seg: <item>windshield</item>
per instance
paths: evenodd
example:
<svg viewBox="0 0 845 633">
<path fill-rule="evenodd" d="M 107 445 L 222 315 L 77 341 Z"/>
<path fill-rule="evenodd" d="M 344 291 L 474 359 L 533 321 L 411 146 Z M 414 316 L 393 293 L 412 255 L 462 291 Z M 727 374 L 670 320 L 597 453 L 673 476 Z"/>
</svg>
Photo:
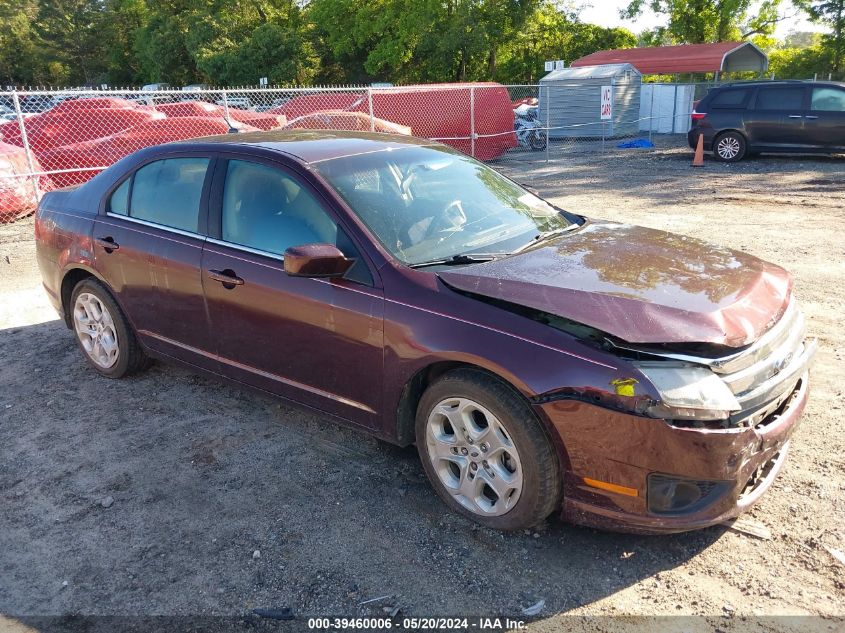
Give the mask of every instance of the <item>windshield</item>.
<svg viewBox="0 0 845 633">
<path fill-rule="evenodd" d="M 455 150 L 439 147 L 415 147 L 333 159 L 312 165 L 338 192 L 383 245 L 397 258 L 409 266 L 462 255 L 505 254 L 520 249 L 542 234 L 562 230 L 573 223 L 561 212 L 490 168 Z"/>
</svg>

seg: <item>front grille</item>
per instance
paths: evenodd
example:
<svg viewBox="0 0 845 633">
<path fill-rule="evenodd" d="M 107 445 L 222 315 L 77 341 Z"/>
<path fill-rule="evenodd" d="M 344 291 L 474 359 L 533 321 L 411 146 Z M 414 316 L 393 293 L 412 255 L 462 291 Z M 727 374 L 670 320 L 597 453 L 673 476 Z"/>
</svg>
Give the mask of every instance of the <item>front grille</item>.
<svg viewBox="0 0 845 633">
<path fill-rule="evenodd" d="M 715 373 L 721 377 L 735 395 L 741 407 L 741 411 L 731 417 L 732 426 L 738 425 L 755 427 L 770 420 L 772 416 L 798 388 L 815 351 L 816 341 L 805 341 L 805 319 L 793 299 L 777 324 L 746 349 L 730 356 L 712 360 L 708 364 Z"/>
</svg>

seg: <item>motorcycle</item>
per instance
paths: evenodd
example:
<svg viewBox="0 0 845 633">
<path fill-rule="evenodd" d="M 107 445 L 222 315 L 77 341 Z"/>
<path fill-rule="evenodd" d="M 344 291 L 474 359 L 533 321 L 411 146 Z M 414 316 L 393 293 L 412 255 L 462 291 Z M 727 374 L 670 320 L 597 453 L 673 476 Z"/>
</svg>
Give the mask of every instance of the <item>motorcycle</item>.
<svg viewBox="0 0 845 633">
<path fill-rule="evenodd" d="M 530 99 L 527 103 L 523 103 L 514 109 L 514 129 L 519 145 L 537 151 L 545 149 L 547 144 L 547 134 L 542 125 L 539 119 L 538 112 L 538 99 Z"/>
</svg>

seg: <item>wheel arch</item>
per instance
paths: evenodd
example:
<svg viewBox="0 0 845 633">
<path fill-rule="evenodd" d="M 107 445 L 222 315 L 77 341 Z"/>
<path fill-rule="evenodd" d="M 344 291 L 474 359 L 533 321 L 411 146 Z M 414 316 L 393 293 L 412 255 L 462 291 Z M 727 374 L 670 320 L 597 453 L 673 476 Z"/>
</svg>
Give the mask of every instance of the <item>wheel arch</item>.
<svg viewBox="0 0 845 633">
<path fill-rule="evenodd" d="M 63 319 L 68 328 L 72 327 L 70 301 L 74 288 L 82 281 L 88 278 L 94 278 L 103 283 L 103 280 L 98 276 L 94 270 L 82 265 L 75 265 L 68 268 L 63 272 L 60 285 L 60 296 Z"/>
<path fill-rule="evenodd" d="M 397 405 L 394 430 L 396 443 L 402 446 L 411 445 L 415 439 L 415 425 L 417 409 L 423 394 L 430 385 L 447 372 L 464 369 L 482 374 L 502 384 L 524 401 L 537 417 L 547 436 L 554 446 L 558 448 L 558 453 L 564 464 L 569 458 L 559 436 L 552 430 L 550 422 L 542 411 L 533 405 L 524 392 L 504 376 L 478 364 L 466 361 L 452 360 L 440 360 L 429 364 L 419 369 L 404 385 Z"/>
<path fill-rule="evenodd" d="M 111 286 L 95 269 L 83 264 L 75 263 L 66 268 L 62 274 L 60 286 L 60 294 L 62 315 L 68 328 L 72 328 L 70 300 L 73 290 L 79 283 L 88 278 L 92 278 L 96 280 L 105 287 L 127 319 L 134 330 L 134 323 L 132 318 L 127 311 L 121 299 Z"/>
</svg>

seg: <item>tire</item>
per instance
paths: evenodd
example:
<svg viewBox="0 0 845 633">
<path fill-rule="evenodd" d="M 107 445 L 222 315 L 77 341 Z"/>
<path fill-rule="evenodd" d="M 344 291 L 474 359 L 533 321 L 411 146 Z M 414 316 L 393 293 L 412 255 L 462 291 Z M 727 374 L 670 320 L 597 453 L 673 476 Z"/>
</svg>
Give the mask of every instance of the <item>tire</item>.
<svg viewBox="0 0 845 633">
<path fill-rule="evenodd" d="M 447 373 L 430 386 L 422 396 L 416 415 L 416 445 L 425 471 L 436 492 L 452 510 L 485 527 L 507 531 L 530 528 L 541 522 L 559 507 L 561 492 L 561 473 L 556 452 L 531 408 L 513 388 L 478 370 L 462 369 Z"/>
<path fill-rule="evenodd" d="M 545 131 L 541 131 L 538 138 L 536 134 L 532 133 L 529 138 L 529 143 L 530 147 L 533 151 L 537 151 L 544 150 L 547 144 L 547 135 Z"/>
<path fill-rule="evenodd" d="M 144 369 L 151 363 L 144 353 L 130 324 L 111 294 L 102 283 L 93 278 L 87 278 L 78 283 L 72 292 L 70 304 L 72 326 L 76 340 L 88 364 L 105 377 L 117 379 Z"/>
<path fill-rule="evenodd" d="M 737 162 L 743 158 L 747 152 L 747 144 L 743 135 L 738 132 L 730 131 L 721 134 L 714 139 L 713 144 L 713 154 L 716 159 L 723 162 Z"/>
</svg>

